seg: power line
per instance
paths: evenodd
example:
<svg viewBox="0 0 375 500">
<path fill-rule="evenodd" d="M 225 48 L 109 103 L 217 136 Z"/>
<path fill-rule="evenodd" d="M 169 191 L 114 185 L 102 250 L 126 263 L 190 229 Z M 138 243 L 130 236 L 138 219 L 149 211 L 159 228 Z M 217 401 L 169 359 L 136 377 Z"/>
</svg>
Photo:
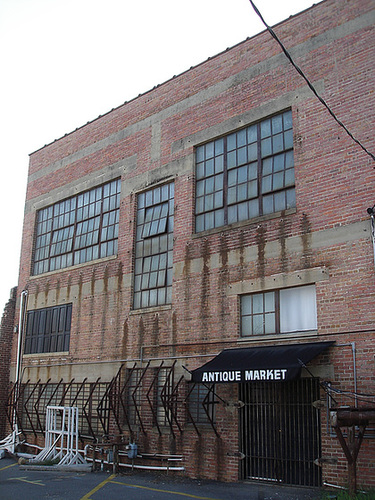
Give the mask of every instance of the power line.
<svg viewBox="0 0 375 500">
<path fill-rule="evenodd" d="M 318 93 L 307 77 L 302 70 L 294 61 L 289 52 L 276 34 L 271 27 L 267 24 L 262 15 L 254 3 L 253 0 L 249 0 L 254 10 L 261 20 L 271 35 L 277 42 L 290 62 L 296 70 L 302 77 L 306 82 L 308 86 L 314 94 L 328 111 L 333 118 L 338 123 L 355 143 L 361 147 L 363 151 L 367 154 L 375 161 L 375 155 L 368 151 L 366 147 L 357 139 L 353 135 L 348 129 L 338 118 L 327 103 Z"/>
</svg>

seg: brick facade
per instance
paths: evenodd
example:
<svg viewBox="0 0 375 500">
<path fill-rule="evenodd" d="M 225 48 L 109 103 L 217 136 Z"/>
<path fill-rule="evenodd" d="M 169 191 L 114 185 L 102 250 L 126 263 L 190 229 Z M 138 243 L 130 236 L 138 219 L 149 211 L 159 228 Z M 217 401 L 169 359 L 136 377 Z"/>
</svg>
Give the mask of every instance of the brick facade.
<svg viewBox="0 0 375 500">
<path fill-rule="evenodd" d="M 0 363 L 1 367 L 0 374 L 0 436 L 3 437 L 5 435 L 7 423 L 7 417 L 6 419 L 7 410 L 6 406 L 7 402 L 9 386 L 10 365 L 11 347 L 12 349 L 13 338 L 15 338 L 14 331 L 17 289 L 16 287 L 11 290 L 9 299 L 5 306 L 1 320 L 0 333 Z"/>
<path fill-rule="evenodd" d="M 73 303 L 69 351 L 26 355 L 22 363 L 30 383 L 65 380 L 110 382 L 121 365 L 157 368 L 162 360 L 167 367 L 176 361 L 175 380 L 190 378 L 183 366 L 192 371 L 227 347 L 250 347 L 330 340 L 337 343 L 310 363 L 310 371 L 337 390 L 351 393 L 335 392 L 339 404 L 368 406 L 373 399 L 356 394 L 375 395 L 374 354 L 375 309 L 374 264 L 370 218 L 366 210 L 373 204 L 374 165 L 372 159 L 351 140 L 316 99 L 267 32 L 263 32 L 189 70 L 31 154 L 26 201 L 19 284 L 18 290 L 28 289 L 28 311 Z M 292 113 L 296 207 L 195 234 L 195 147 L 289 109 Z M 374 151 L 371 102 L 374 78 L 373 1 L 327 0 L 275 26 L 276 32 L 315 87 L 349 129 L 370 151 Z M 122 180 L 117 254 L 112 256 L 37 275 L 32 274 L 37 211 L 117 178 Z M 138 445 L 145 452 L 182 453 L 188 475 L 227 480 L 241 480 L 237 384 L 216 384 L 217 395 L 228 404 L 216 404 L 216 434 L 209 424 L 197 430 L 186 424 L 157 432 L 150 416 L 145 418 L 147 432 L 139 434 Z M 174 181 L 173 279 L 171 304 L 133 310 L 137 195 L 153 187 Z M 317 331 L 305 333 L 242 338 L 240 332 L 240 295 L 308 284 L 315 284 L 317 308 Z M 321 483 L 346 484 L 346 462 L 341 448 L 327 421 L 327 402 L 320 412 L 322 457 L 334 460 L 323 464 Z M 375 488 L 375 446 L 369 430 L 358 457 L 358 477 L 363 486 Z M 179 387 L 182 402 L 189 385 Z M 12 367 L 15 363 L 15 349 L 13 345 Z M 322 387 L 321 397 L 327 401 Z"/>
</svg>

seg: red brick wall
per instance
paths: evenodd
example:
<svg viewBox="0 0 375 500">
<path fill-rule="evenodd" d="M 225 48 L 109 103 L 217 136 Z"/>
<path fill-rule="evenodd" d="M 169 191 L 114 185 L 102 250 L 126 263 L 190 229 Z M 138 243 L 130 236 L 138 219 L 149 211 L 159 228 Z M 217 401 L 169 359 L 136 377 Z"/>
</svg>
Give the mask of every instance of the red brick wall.
<svg viewBox="0 0 375 500">
<path fill-rule="evenodd" d="M 0 373 L 0 440 L 5 437 L 8 422 L 6 416 L 9 381 L 10 357 L 13 339 L 17 339 L 13 332 L 15 321 L 15 313 L 17 288 L 12 288 L 9 300 L 5 306 L 1 321 L 0 332 L 0 364 L 1 368 Z"/>
<path fill-rule="evenodd" d="M 268 33 L 263 32 L 170 80 L 47 146 L 31 155 L 22 248 L 19 289 L 29 289 L 29 309 L 73 301 L 70 353 L 28 357 L 23 360 L 32 375 L 41 367 L 60 362 L 71 364 L 94 361 L 133 360 L 178 356 L 191 370 L 203 363 L 203 355 L 216 353 L 228 345 L 236 346 L 239 339 L 239 298 L 229 293 L 233 285 L 314 268 L 327 269 L 328 278 L 316 283 L 318 307 L 318 337 L 341 344 L 356 343 L 358 391 L 375 394 L 373 346 L 375 326 L 374 262 L 367 208 L 374 204 L 374 162 L 343 131 L 309 90 Z M 194 146 L 288 107 L 292 108 L 297 206 L 295 211 L 199 235 L 194 235 Z M 374 3 L 370 0 L 328 0 L 278 25 L 275 30 L 295 59 L 338 116 L 369 150 L 375 151 L 372 110 L 374 45 L 370 13 Z M 89 179 L 92 185 L 103 173 L 121 176 L 123 191 L 120 213 L 120 229 L 118 257 L 35 277 L 30 277 L 36 209 L 68 196 Z M 131 311 L 136 194 L 152 183 L 171 178 L 175 181 L 174 277 L 172 305 L 153 310 Z M 189 474 L 228 480 L 238 478 L 237 462 L 226 454 L 238 446 L 237 419 L 227 414 L 221 439 L 204 433 L 200 439 L 190 440 L 187 432 L 178 444 L 189 459 Z M 341 389 L 353 387 L 352 348 L 334 347 L 329 362 L 334 368 L 334 385 Z M 324 466 L 324 478 L 329 482 L 344 484 L 346 480 L 345 462 L 336 438 L 326 435 L 323 415 L 323 455 L 331 453 L 339 458 L 338 465 Z M 374 485 L 374 440 L 365 439 L 359 457 L 359 469 L 363 484 Z M 150 434 L 147 446 L 164 448 L 170 446 L 155 434 Z M 203 457 L 202 449 L 213 451 Z"/>
</svg>

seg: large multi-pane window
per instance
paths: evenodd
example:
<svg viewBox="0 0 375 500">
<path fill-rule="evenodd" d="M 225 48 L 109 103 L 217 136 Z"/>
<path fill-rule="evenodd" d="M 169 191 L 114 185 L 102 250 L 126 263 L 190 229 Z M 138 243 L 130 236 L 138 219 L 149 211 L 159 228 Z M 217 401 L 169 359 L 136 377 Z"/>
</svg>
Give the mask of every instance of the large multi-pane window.
<svg viewBox="0 0 375 500">
<path fill-rule="evenodd" d="M 317 317 L 316 294 L 315 285 L 301 286 L 241 296 L 241 336 L 261 335 L 298 332 L 308 331 L 317 329 Z"/>
<path fill-rule="evenodd" d="M 137 226 L 135 260 L 134 303 L 135 309 L 166 304 L 171 302 L 173 259 L 173 233 L 174 211 L 174 183 L 156 187 L 138 195 L 137 214 Z"/>
<path fill-rule="evenodd" d="M 27 317 L 24 354 L 45 353 L 67 351 L 69 350 L 72 310 L 72 303 L 63 305 L 28 311 Z"/>
<path fill-rule="evenodd" d="M 273 213 L 295 207 L 293 140 L 292 117 L 291 111 L 287 111 L 266 119 L 226 136 L 198 147 L 196 151 L 196 232 L 199 232 Z"/>
<path fill-rule="evenodd" d="M 37 217 L 34 262 L 34 275 L 56 270 L 117 254 L 118 230 L 121 183 L 118 179 L 57 203 L 39 211 Z"/>
</svg>

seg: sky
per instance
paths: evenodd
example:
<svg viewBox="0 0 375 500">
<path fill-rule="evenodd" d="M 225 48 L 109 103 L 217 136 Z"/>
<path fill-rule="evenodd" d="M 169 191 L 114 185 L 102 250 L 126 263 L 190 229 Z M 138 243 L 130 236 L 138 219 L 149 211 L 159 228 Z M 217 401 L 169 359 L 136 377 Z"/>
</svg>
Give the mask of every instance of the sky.
<svg viewBox="0 0 375 500">
<path fill-rule="evenodd" d="M 9 297 L 11 288 L 17 285 L 29 154 L 142 93 L 253 35 L 265 29 L 248 0 L 191 0 L 187 2 L 167 0 L 0 0 L 0 238 L 0 316 Z M 314 4 L 312 0 L 254 0 L 267 23 L 272 26 Z"/>
</svg>

